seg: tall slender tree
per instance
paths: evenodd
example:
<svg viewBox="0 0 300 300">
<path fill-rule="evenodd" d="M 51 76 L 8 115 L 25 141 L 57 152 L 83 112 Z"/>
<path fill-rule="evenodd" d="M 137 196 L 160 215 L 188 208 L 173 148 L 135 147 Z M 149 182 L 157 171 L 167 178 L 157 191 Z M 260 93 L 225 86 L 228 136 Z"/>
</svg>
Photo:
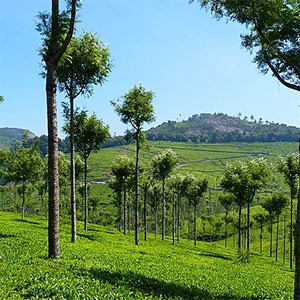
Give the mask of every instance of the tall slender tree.
<svg viewBox="0 0 300 300">
<path fill-rule="evenodd" d="M 70 124 L 69 128 L 70 156 L 70 168 L 71 188 L 70 192 L 71 204 L 71 219 L 72 229 L 71 242 L 76 242 L 76 188 L 74 148 L 74 102 L 77 97 L 81 95 L 91 96 L 93 92 L 93 86 L 98 84 L 101 85 L 105 82 L 107 77 L 111 70 L 112 66 L 109 50 L 94 34 L 85 33 L 80 37 L 73 37 L 70 42 L 65 52 L 59 62 L 57 70 L 58 86 L 61 91 L 66 93 L 69 100 L 68 109 L 64 109 L 66 119 Z"/>
<path fill-rule="evenodd" d="M 234 195 L 229 193 L 226 194 L 222 195 L 217 199 L 220 201 L 220 202 L 225 211 L 225 248 L 227 248 L 228 230 L 228 214 L 233 204 L 236 200 Z"/>
<path fill-rule="evenodd" d="M 14 150 L 11 153 L 8 160 L 8 178 L 17 184 L 21 184 L 20 190 L 22 197 L 22 220 L 24 219 L 25 209 L 26 192 L 28 188 L 28 185 L 32 184 L 40 180 L 41 175 L 42 171 L 41 167 L 43 164 L 42 158 L 37 150 L 37 140 L 31 147 L 27 148 L 23 147 L 24 143 L 26 143 L 27 138 L 26 135 L 22 143 L 17 143 Z"/>
<path fill-rule="evenodd" d="M 294 221 L 293 214 L 294 216 L 293 200 L 296 198 L 298 190 L 297 187 L 297 182 L 299 179 L 299 164 L 298 159 L 299 161 L 298 154 L 296 153 L 290 153 L 285 157 L 281 157 L 278 162 L 278 169 L 283 175 L 286 183 L 289 187 L 290 191 L 290 239 L 290 268 L 294 267 L 293 266 L 293 247 L 294 227 Z"/>
<path fill-rule="evenodd" d="M 221 187 L 235 196 L 236 203 L 239 207 L 239 231 L 238 248 L 241 249 L 241 220 L 242 206 L 247 204 L 247 250 L 250 251 L 250 206 L 255 196 L 257 191 L 263 187 L 269 174 L 269 169 L 266 160 L 263 158 L 253 158 L 246 161 L 238 161 L 232 164 L 227 165 L 225 170 L 224 175 L 221 181 Z"/>
<path fill-rule="evenodd" d="M 56 95 L 57 89 L 57 68 L 60 60 L 67 48 L 71 40 L 74 30 L 77 10 L 80 5 L 81 0 L 66 0 L 67 6 L 67 10 L 61 13 L 59 11 L 59 0 L 51 0 L 51 13 L 40 13 L 40 22 L 36 27 L 43 37 L 43 41 L 41 51 L 42 58 L 45 66 L 46 89 L 48 129 L 48 193 L 49 199 L 48 238 L 48 258 L 59 258 L 60 253 L 59 232 L 59 200 L 58 155 L 58 136 L 57 113 Z"/>
<path fill-rule="evenodd" d="M 208 186 L 208 182 L 206 178 L 202 179 L 199 179 L 194 182 L 188 187 L 187 192 L 187 197 L 189 201 L 193 204 L 194 212 L 194 244 L 196 247 L 197 235 L 197 209 L 201 199 L 203 195 L 207 190 Z"/>
<path fill-rule="evenodd" d="M 168 149 L 163 152 L 155 156 L 152 161 L 153 174 L 155 178 L 160 179 L 162 182 L 162 230 L 162 239 L 164 242 L 165 238 L 165 185 L 165 181 L 166 179 L 170 174 L 176 165 L 178 161 L 178 158 L 176 154 L 173 150 L 169 149 Z"/>
<path fill-rule="evenodd" d="M 111 171 L 112 173 L 115 177 L 120 186 L 120 191 L 124 190 L 123 191 L 123 232 L 125 236 L 126 234 L 126 213 L 127 201 L 126 197 L 127 193 L 127 183 L 130 176 L 133 176 L 134 172 L 134 160 L 124 155 L 122 155 L 117 157 L 116 158 L 111 167 Z"/>
<path fill-rule="evenodd" d="M 151 122 L 155 120 L 154 113 L 154 108 L 152 104 L 154 93 L 145 89 L 145 88 L 140 85 L 136 85 L 128 93 L 122 96 L 122 98 L 117 101 L 112 101 L 111 103 L 120 117 L 122 122 L 126 124 L 130 124 L 132 126 L 132 130 L 128 131 L 127 135 L 132 137 L 136 142 L 136 155 L 135 178 L 135 237 L 135 244 L 138 245 L 139 243 L 139 218 L 138 214 L 139 210 L 138 206 L 139 190 L 139 153 L 142 145 L 145 143 L 146 139 L 145 135 L 142 130 L 145 123 Z"/>
<path fill-rule="evenodd" d="M 273 255 L 273 223 L 275 218 L 277 218 L 277 233 L 278 231 L 279 217 L 284 207 L 286 206 L 287 202 L 287 198 L 284 194 L 280 193 L 274 193 L 271 197 L 267 198 L 262 204 L 262 207 L 267 211 L 269 215 L 270 225 L 270 257 L 274 256 Z M 276 260 L 277 262 L 278 248 L 278 236 L 276 239 Z"/>
<path fill-rule="evenodd" d="M 266 210 L 261 210 L 253 216 L 254 220 L 259 224 L 260 230 L 260 252 L 263 252 L 263 228 L 264 224 L 268 221 L 267 215 L 265 211 Z"/>
<path fill-rule="evenodd" d="M 84 185 L 85 205 L 84 230 L 87 230 L 88 218 L 88 188 L 87 181 L 88 163 L 88 159 L 91 153 L 97 151 L 101 148 L 101 144 L 109 137 L 109 131 L 108 127 L 103 124 L 102 120 L 98 119 L 97 118 L 96 114 L 93 114 L 89 117 L 86 111 L 82 111 L 75 116 L 74 121 L 74 141 L 80 152 L 84 161 Z M 65 123 L 64 130 L 69 133 L 70 131 L 70 123 Z"/>
<path fill-rule="evenodd" d="M 149 189 L 148 195 L 149 199 L 149 202 L 153 212 L 154 218 L 154 229 L 155 237 L 157 237 L 158 219 L 158 208 L 160 201 L 161 203 L 162 193 L 161 188 L 159 184 L 155 182 Z"/>
</svg>

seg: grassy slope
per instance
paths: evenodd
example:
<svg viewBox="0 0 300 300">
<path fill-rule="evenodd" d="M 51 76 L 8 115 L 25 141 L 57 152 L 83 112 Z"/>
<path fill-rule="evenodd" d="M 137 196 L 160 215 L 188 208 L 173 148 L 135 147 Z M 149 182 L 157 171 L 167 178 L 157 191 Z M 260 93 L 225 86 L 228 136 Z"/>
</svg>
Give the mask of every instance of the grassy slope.
<svg viewBox="0 0 300 300">
<path fill-rule="evenodd" d="M 177 170 L 182 173 L 191 173 L 197 176 L 208 178 L 210 187 L 218 187 L 218 180 L 222 174 L 226 163 L 245 158 L 251 155 L 264 155 L 271 163 L 276 164 L 278 156 L 286 154 L 293 151 L 297 151 L 297 143 L 231 143 L 219 144 L 197 143 L 162 142 L 148 142 L 151 147 L 149 152 L 141 151 L 141 163 L 146 165 L 150 163 L 153 156 L 167 148 L 172 148 L 177 154 L 179 158 L 179 163 Z M 89 160 L 89 179 L 94 180 L 108 178 L 110 165 L 117 155 L 128 155 L 134 158 L 135 145 L 129 145 L 125 146 L 101 149 L 99 152 L 92 154 Z M 112 202 L 111 190 L 106 186 L 102 184 L 93 184 L 91 188 L 91 196 L 97 198 L 102 205 L 102 212 L 104 219 L 110 220 L 112 215 L 117 214 Z M 283 177 L 275 171 L 275 179 L 270 181 L 276 183 L 280 186 L 285 187 Z M 106 221 L 101 224 L 106 224 Z"/>
<path fill-rule="evenodd" d="M 150 235 L 150 242 L 142 242 L 138 247 L 133 245 L 133 236 L 126 237 L 119 233 L 115 229 L 93 225 L 88 233 L 82 230 L 83 226 L 79 223 L 78 243 L 70 244 L 70 224 L 61 224 L 61 238 L 62 260 L 46 260 L 47 222 L 38 217 L 26 217 L 26 221 L 22 222 L 17 215 L 9 213 L 0 213 L 0 299 L 207 299 L 234 299 L 238 300 L 255 299 L 292 299 L 292 291 L 293 273 L 266 257 L 253 253 L 250 264 L 242 264 L 236 260 L 236 252 L 232 250 L 226 250 L 215 244 L 199 243 L 196 248 L 189 242 L 184 240 L 179 244 L 172 246 L 168 240 L 164 243 Z"/>
</svg>

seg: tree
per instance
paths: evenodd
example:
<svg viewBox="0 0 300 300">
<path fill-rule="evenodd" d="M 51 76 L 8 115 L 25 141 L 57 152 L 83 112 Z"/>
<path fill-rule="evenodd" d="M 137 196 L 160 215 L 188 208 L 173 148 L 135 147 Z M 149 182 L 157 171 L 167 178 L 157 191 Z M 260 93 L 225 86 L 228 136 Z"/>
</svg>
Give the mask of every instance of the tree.
<svg viewBox="0 0 300 300">
<path fill-rule="evenodd" d="M 220 195 L 218 199 L 220 202 L 220 203 L 225 210 L 225 247 L 227 248 L 228 230 L 228 214 L 232 205 L 236 200 L 234 195 L 229 193 L 226 193 L 228 194 Z"/>
<path fill-rule="evenodd" d="M 270 225 L 270 234 L 271 232 L 270 241 L 270 257 L 273 257 L 272 256 L 273 248 L 272 250 L 273 242 L 273 222 L 276 216 L 277 218 L 277 233 L 279 232 L 278 231 L 279 217 L 283 209 L 287 203 L 287 198 L 284 194 L 280 193 L 274 193 L 271 197 L 268 198 L 262 203 L 262 207 L 267 211 L 269 215 Z M 277 262 L 278 236 L 277 234 L 276 242 L 276 260 Z"/>
<path fill-rule="evenodd" d="M 123 230 L 125 236 L 126 234 L 126 207 L 127 203 L 126 198 L 127 183 L 130 176 L 134 174 L 134 160 L 124 155 L 120 155 L 122 156 L 117 156 L 111 167 L 111 171 L 120 186 L 121 193 L 123 189 Z"/>
<path fill-rule="evenodd" d="M 263 226 L 267 221 L 268 220 L 267 215 L 265 211 L 266 210 L 261 210 L 253 216 L 254 220 L 259 224 L 260 230 L 260 252 L 263 252 Z"/>
<path fill-rule="evenodd" d="M 8 175 L 9 179 L 17 184 L 21 184 L 20 190 L 22 197 L 22 220 L 24 219 L 25 209 L 26 192 L 29 184 L 32 184 L 40 179 L 41 173 L 41 167 L 43 164 L 42 158 L 37 150 L 37 142 L 27 149 L 23 147 L 22 143 L 17 143 L 14 150 L 11 153 L 9 157 L 8 168 Z M 24 141 L 27 139 L 26 135 Z"/>
<path fill-rule="evenodd" d="M 288 185 L 290 189 L 290 268 L 294 267 L 293 266 L 293 238 L 294 234 L 293 225 L 294 227 L 293 216 L 294 212 L 293 205 L 293 200 L 297 195 L 297 181 L 299 177 L 299 164 L 298 159 L 299 161 L 298 154 L 296 153 L 290 153 L 285 157 L 281 157 L 278 162 L 278 170 L 283 174 L 285 181 Z"/>
<path fill-rule="evenodd" d="M 109 181 L 108 185 L 113 191 L 115 195 L 115 199 L 118 210 L 117 217 L 117 228 L 120 233 L 121 230 L 121 213 L 122 207 L 121 209 L 122 203 L 122 186 L 118 178 L 114 177 L 112 177 Z M 126 224 L 125 225 L 126 227 Z"/>
<path fill-rule="evenodd" d="M 43 37 L 43 41 L 41 51 L 41 55 L 45 66 L 46 72 L 45 76 L 46 80 L 46 89 L 48 129 L 48 185 L 49 207 L 48 230 L 48 258 L 59 258 L 60 253 L 59 234 L 59 194 L 58 171 L 58 137 L 57 114 L 56 94 L 57 88 L 57 69 L 60 59 L 66 50 L 72 37 L 75 25 L 76 15 L 77 10 L 80 5 L 80 0 L 66 0 L 67 4 L 67 10 L 59 14 L 59 0 L 51 0 L 52 8 L 51 13 L 40 13 L 40 22 L 36 27 Z"/>
<path fill-rule="evenodd" d="M 164 242 L 165 236 L 165 181 L 166 179 L 170 174 L 176 165 L 178 161 L 178 158 L 176 154 L 173 150 L 169 149 L 168 149 L 163 152 L 155 156 L 152 161 L 152 165 L 153 173 L 154 177 L 162 181 L 162 239 Z"/>
<path fill-rule="evenodd" d="M 227 165 L 221 182 L 221 187 L 227 191 L 235 196 L 236 203 L 239 207 L 239 230 L 238 245 L 239 251 L 241 248 L 241 210 L 243 205 L 247 205 L 247 250 L 250 251 L 250 205 L 254 198 L 256 193 L 259 189 L 263 187 L 269 174 L 269 169 L 266 160 L 263 158 L 252 158 L 245 161 L 238 161 L 232 164 Z"/>
<path fill-rule="evenodd" d="M 143 196 L 144 203 L 143 204 L 143 210 L 144 228 L 144 240 L 147 241 L 147 211 L 148 197 L 149 189 L 152 183 L 153 183 L 153 179 L 151 176 L 151 175 L 144 174 L 140 181 L 141 190 L 142 190 L 144 195 Z"/>
<path fill-rule="evenodd" d="M 196 247 L 197 235 L 197 208 L 203 195 L 207 190 L 208 186 L 208 182 L 205 178 L 203 179 L 199 179 L 194 182 L 188 187 L 187 192 L 187 197 L 189 201 L 193 204 L 194 208 L 194 244 Z"/>
<path fill-rule="evenodd" d="M 76 145 L 80 151 L 84 161 L 84 171 L 85 205 L 84 230 L 87 230 L 88 216 L 88 193 L 87 176 L 88 168 L 87 161 L 91 153 L 100 149 L 101 145 L 109 136 L 109 131 L 108 127 L 103 124 L 102 120 L 97 119 L 96 114 L 92 114 L 89 118 L 86 111 L 82 111 L 76 115 L 74 119 L 74 140 Z M 70 134 L 70 124 L 68 123 L 64 125 L 64 130 Z"/>
<path fill-rule="evenodd" d="M 149 197 L 149 202 L 151 207 L 153 211 L 154 217 L 155 234 L 155 238 L 157 235 L 158 219 L 157 217 L 158 207 L 162 197 L 162 191 L 160 186 L 158 183 L 154 183 L 149 189 L 148 195 Z"/>
<path fill-rule="evenodd" d="M 280 83 L 292 90 L 300 91 L 300 78 L 299 57 L 300 51 L 299 42 L 300 32 L 299 5 L 298 1 L 282 0 L 255 0 L 257 1 L 247 0 L 240 1 L 232 0 L 197 0 L 203 6 L 209 9 L 218 17 L 226 17 L 231 20 L 236 21 L 246 26 L 249 31 L 247 34 L 242 35 L 242 45 L 251 52 L 256 51 L 254 61 L 264 75 L 270 70 Z M 300 247 L 296 246 L 300 243 L 300 213 L 296 215 L 295 237 L 295 264 L 294 299 L 300 300 Z M 300 193 L 298 193 L 297 210 L 300 211 Z M 299 154 L 300 152 L 300 140 L 299 142 Z M 191 3 L 196 0 L 190 0 Z M 300 169 L 300 160 L 299 163 L 299 171 Z"/>
<path fill-rule="evenodd" d="M 152 102 L 154 95 L 152 91 L 149 91 L 140 85 L 133 87 L 128 93 L 124 95 L 117 101 L 112 101 L 111 103 L 115 109 L 116 113 L 120 116 L 122 122 L 126 124 L 130 124 L 132 127 L 132 131 L 127 132 L 127 135 L 135 139 L 136 143 L 136 149 L 135 184 L 135 243 L 137 246 L 139 242 L 138 213 L 138 207 L 139 185 L 139 152 L 143 144 L 146 140 L 145 134 L 142 131 L 144 123 L 148 123 L 154 121 L 154 108 L 151 102 Z"/>
<path fill-rule="evenodd" d="M 91 96 L 93 92 L 93 86 L 98 84 L 102 85 L 110 72 L 112 67 L 109 50 L 103 43 L 99 41 L 95 35 L 86 32 L 82 37 L 73 37 L 70 42 L 65 52 L 61 58 L 58 65 L 57 72 L 58 86 L 60 91 L 66 93 L 69 99 L 68 110 L 65 109 L 65 118 L 70 124 L 69 128 L 70 156 L 70 165 L 71 189 L 70 193 L 71 201 L 71 213 L 72 233 L 71 242 L 76 242 L 76 187 L 75 176 L 74 139 L 74 101 L 78 96 L 83 95 Z"/>
</svg>

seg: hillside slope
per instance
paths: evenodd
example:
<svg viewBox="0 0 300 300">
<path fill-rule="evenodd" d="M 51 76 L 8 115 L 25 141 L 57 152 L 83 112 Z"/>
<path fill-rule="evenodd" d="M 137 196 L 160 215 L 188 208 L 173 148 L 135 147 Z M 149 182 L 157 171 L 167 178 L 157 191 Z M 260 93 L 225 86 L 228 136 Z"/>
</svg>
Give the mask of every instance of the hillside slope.
<svg viewBox="0 0 300 300">
<path fill-rule="evenodd" d="M 273 142 L 277 141 L 288 142 L 295 142 L 298 140 L 299 128 L 292 126 L 266 121 L 264 124 L 261 118 L 258 122 L 253 118 L 249 122 L 247 118 L 233 117 L 222 113 L 208 114 L 204 113 L 194 115 L 187 120 L 181 122 L 169 121 L 147 131 L 146 134 L 149 140 L 181 141 L 206 142 L 214 143 L 227 142 Z"/>
<path fill-rule="evenodd" d="M 293 272 L 257 253 L 253 253 L 250 263 L 246 264 L 238 262 L 235 250 L 226 250 L 213 243 L 209 244 L 200 241 L 196 248 L 190 242 L 183 240 L 178 244 L 171 246 L 169 239 L 164 242 L 150 234 L 148 242 L 142 241 L 139 246 L 134 246 L 134 239 L 133 235 L 126 236 L 109 227 L 91 226 L 90 232 L 83 231 L 83 223 L 78 224 L 78 240 L 76 244 L 70 244 L 70 224 L 61 221 L 61 260 L 47 260 L 47 221 L 37 217 L 26 217 L 26 221 L 21 221 L 17 215 L 10 213 L 0 213 L 0 299 L 136 299 L 203 299 L 208 300 L 217 299 L 221 300 L 292 299 L 293 285 Z"/>
<path fill-rule="evenodd" d="M 31 139 L 36 137 L 36 135 L 30 131 L 24 129 L 14 128 L 0 128 L 0 148 L 8 150 L 13 146 L 14 146 L 16 142 L 21 140 L 26 132 L 28 132 L 28 137 Z"/>
</svg>

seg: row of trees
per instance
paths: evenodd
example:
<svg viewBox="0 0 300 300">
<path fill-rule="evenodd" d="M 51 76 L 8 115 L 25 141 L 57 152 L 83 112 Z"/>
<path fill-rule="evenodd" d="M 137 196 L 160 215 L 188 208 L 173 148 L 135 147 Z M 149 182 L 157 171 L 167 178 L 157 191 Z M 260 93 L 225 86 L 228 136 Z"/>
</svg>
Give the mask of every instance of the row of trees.
<svg viewBox="0 0 300 300">
<path fill-rule="evenodd" d="M 242 250 L 242 240 L 244 229 L 246 229 L 246 236 L 245 241 L 247 251 L 250 251 L 250 231 L 253 217 L 259 225 L 261 232 L 261 250 L 262 252 L 263 225 L 270 224 L 271 241 L 270 246 L 270 256 L 272 256 L 273 234 L 273 222 L 277 221 L 276 249 L 275 256 L 278 260 L 278 234 L 279 218 L 283 210 L 287 207 L 288 201 L 287 195 L 281 191 L 274 191 L 274 185 L 269 183 L 271 168 L 263 157 L 249 159 L 228 164 L 220 181 L 220 186 L 224 193 L 217 197 L 225 212 L 225 247 L 227 247 L 228 229 L 229 222 L 235 223 L 238 230 L 238 250 Z M 172 212 L 172 239 L 174 245 L 176 231 L 178 243 L 180 238 L 181 218 L 181 209 L 187 206 L 189 233 L 190 231 L 190 207 L 193 207 L 194 215 L 194 244 L 197 240 L 197 217 L 198 207 L 201 202 L 205 208 L 205 200 L 203 196 L 209 187 L 206 179 L 197 180 L 191 175 L 181 175 L 177 172 L 170 176 L 176 165 L 177 161 L 176 154 L 170 149 L 155 156 L 152 161 L 150 166 L 141 166 L 140 197 L 144 200 L 138 204 L 143 208 L 143 226 L 145 234 L 145 240 L 147 240 L 147 218 L 149 207 L 153 213 L 154 232 L 157 233 L 157 212 L 160 204 L 161 228 L 162 240 L 165 240 L 165 202 L 167 198 Z M 135 189 L 134 181 L 135 169 L 133 159 L 123 155 L 117 157 L 111 167 L 113 177 L 110 183 L 116 197 L 116 205 L 118 209 L 117 224 L 120 231 L 122 223 L 124 234 L 126 234 L 126 229 L 130 230 L 129 213 L 130 206 L 127 194 Z M 294 153 L 279 159 L 277 168 L 284 176 L 285 181 L 292 191 L 290 199 L 290 249 L 293 249 L 293 217 L 294 213 L 293 201 L 297 191 L 296 185 L 298 180 L 297 166 L 299 157 Z M 251 205 L 260 190 L 267 195 L 261 204 L 262 209 L 251 217 Z M 228 219 L 229 213 L 236 207 L 238 214 L 236 222 Z M 246 207 L 246 225 L 242 221 L 242 209 Z M 293 254 L 291 250 L 290 255 L 290 266 L 292 269 Z M 158 184 L 159 179 L 162 183 L 160 188 Z M 182 198 L 186 199 L 186 203 L 182 203 Z M 204 217 L 205 210 L 201 212 Z M 123 198 L 123 211 L 122 209 L 122 197 Z M 123 212 L 123 221 L 121 222 Z"/>
</svg>

